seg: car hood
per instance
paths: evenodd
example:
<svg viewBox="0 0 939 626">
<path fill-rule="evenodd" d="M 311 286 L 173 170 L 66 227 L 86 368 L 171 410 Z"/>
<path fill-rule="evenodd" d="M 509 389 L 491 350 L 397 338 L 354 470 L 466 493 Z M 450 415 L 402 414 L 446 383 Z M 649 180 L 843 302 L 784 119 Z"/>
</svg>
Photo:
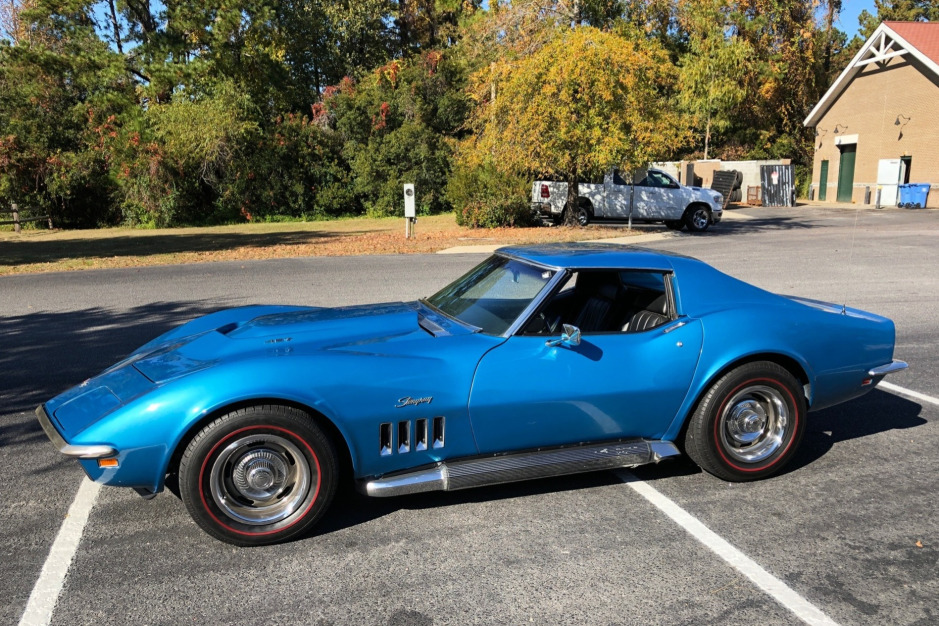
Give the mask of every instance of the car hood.
<svg viewBox="0 0 939 626">
<path fill-rule="evenodd" d="M 470 332 L 465 327 L 440 316 L 420 303 L 403 303 L 399 302 L 337 308 L 311 308 L 251 307 L 241 319 L 231 319 L 231 315 L 220 317 L 214 328 L 182 337 L 171 337 L 148 350 L 139 352 L 129 361 L 136 369 L 154 383 L 160 383 L 226 361 L 263 356 L 306 355 L 316 352 L 339 351 L 378 355 L 387 350 L 400 354 L 402 346 L 391 348 L 389 343 L 432 341 L 434 334 L 460 334 Z M 197 319 L 194 328 L 203 326 Z"/>
</svg>

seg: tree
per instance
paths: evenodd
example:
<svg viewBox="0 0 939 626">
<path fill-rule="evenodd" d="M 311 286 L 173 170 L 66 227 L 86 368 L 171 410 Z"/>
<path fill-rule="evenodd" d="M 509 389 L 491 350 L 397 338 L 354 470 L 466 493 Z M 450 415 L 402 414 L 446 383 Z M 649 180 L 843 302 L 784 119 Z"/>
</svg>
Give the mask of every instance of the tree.
<svg viewBox="0 0 939 626">
<path fill-rule="evenodd" d="M 725 19 L 728 7 L 724 0 L 697 0 L 686 5 L 683 20 L 689 33 L 688 52 L 680 59 L 679 101 L 683 109 L 691 113 L 695 121 L 694 126 L 704 132 L 704 159 L 708 159 L 712 133 L 726 130 L 733 124 L 732 112 L 746 98 L 746 91 L 740 86 L 749 74 L 753 56 L 750 46 L 736 35 L 728 35 Z"/>
<path fill-rule="evenodd" d="M 883 21 L 939 21 L 939 4 L 934 0 L 875 0 L 876 16 L 864 9 L 858 17 L 861 37 L 865 39 L 869 37 Z"/>
<path fill-rule="evenodd" d="M 613 165 L 631 169 L 647 164 L 650 160 L 670 154 L 685 138 L 679 119 L 666 95 L 675 78 L 664 48 L 643 38 L 638 32 L 627 38 L 586 26 L 557 30 L 549 42 L 535 53 L 517 61 L 500 60 L 477 72 L 472 78 L 478 103 L 471 122 L 476 135 L 462 144 L 461 151 L 478 154 L 477 160 L 509 173 L 526 172 L 558 175 L 568 182 L 566 221 L 573 224 L 578 194 L 578 180 L 583 176 L 597 176 Z M 495 91 L 488 89 L 494 78 Z"/>
</svg>

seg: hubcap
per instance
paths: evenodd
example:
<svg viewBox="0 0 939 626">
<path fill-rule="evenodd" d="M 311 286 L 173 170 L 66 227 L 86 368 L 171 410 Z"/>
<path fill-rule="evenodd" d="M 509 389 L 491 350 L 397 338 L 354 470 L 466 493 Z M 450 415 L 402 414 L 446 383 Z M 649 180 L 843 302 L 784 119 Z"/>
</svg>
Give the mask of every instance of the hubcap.
<svg viewBox="0 0 939 626">
<path fill-rule="evenodd" d="M 294 443 L 278 435 L 266 433 L 242 437 L 227 445 L 213 462 L 209 478 L 211 495 L 215 503 L 225 515 L 239 522 L 250 525 L 276 524 L 290 517 L 305 503 L 318 479 L 305 457 Z"/>
<path fill-rule="evenodd" d="M 743 388 L 727 401 L 718 426 L 719 434 L 724 450 L 738 461 L 749 463 L 756 463 L 764 460 L 776 452 L 782 445 L 789 423 L 789 409 L 778 389 L 764 385 Z"/>
</svg>

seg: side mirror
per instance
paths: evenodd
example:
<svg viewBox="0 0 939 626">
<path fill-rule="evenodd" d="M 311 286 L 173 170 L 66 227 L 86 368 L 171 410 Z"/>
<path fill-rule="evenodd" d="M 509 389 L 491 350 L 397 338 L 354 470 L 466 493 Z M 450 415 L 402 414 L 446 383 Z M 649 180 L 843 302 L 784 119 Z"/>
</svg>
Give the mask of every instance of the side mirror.
<svg viewBox="0 0 939 626">
<path fill-rule="evenodd" d="M 568 324 L 563 324 L 563 332 L 560 339 L 548 340 L 545 345 L 549 347 L 555 347 L 562 344 L 570 346 L 578 346 L 581 342 L 581 330 L 575 326 Z"/>
</svg>

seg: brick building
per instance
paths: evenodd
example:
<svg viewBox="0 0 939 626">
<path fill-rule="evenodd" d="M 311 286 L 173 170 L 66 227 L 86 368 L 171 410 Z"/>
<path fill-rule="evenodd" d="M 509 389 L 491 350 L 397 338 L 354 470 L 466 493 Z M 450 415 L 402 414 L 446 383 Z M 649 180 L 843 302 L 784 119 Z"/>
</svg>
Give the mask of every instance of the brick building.
<svg viewBox="0 0 939 626">
<path fill-rule="evenodd" d="M 926 207 L 939 207 L 939 23 L 887 21 L 879 26 L 804 121 L 804 126 L 816 128 L 812 186 L 812 195 L 818 200 L 836 202 L 874 203 L 879 187 L 882 206 L 895 206 L 898 202 L 898 185 L 906 183 L 931 183 Z"/>
</svg>

